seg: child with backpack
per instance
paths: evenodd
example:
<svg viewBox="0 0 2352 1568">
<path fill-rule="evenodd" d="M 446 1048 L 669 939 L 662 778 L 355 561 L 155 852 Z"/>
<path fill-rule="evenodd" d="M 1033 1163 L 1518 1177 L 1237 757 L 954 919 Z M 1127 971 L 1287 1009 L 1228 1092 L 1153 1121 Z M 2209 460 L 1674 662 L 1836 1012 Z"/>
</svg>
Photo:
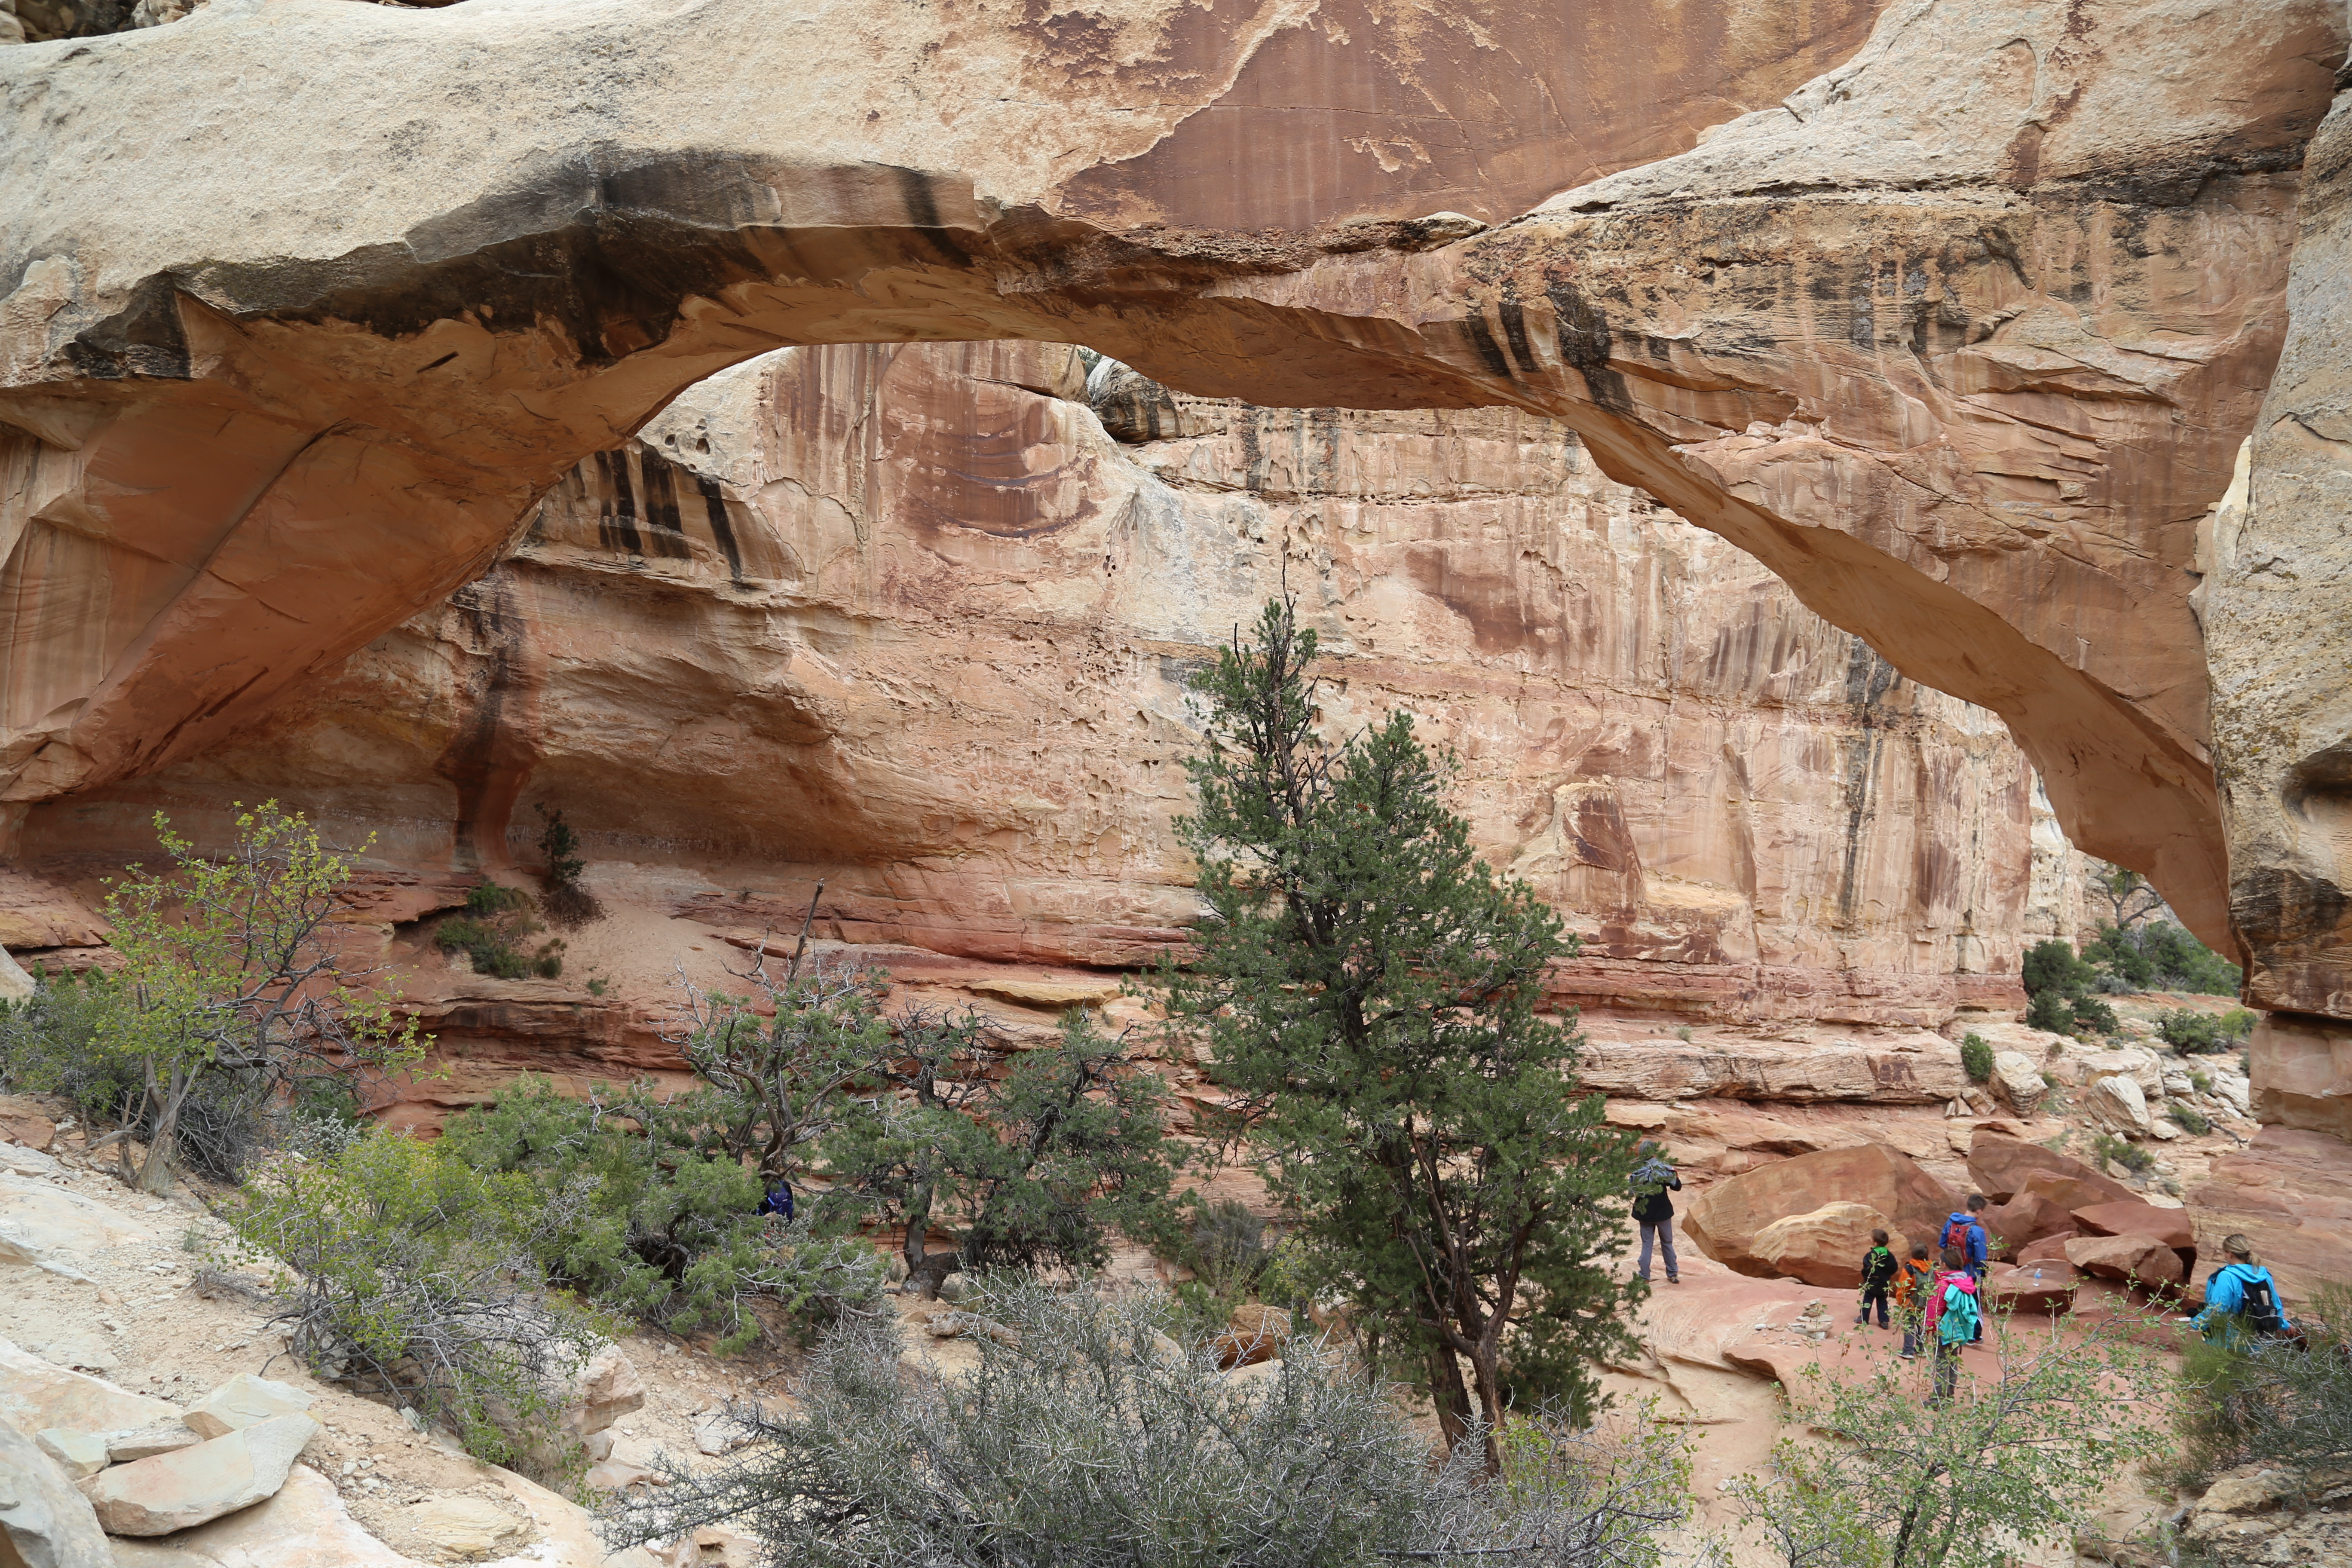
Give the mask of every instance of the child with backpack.
<svg viewBox="0 0 2352 1568">
<path fill-rule="evenodd" d="M 1927 1244 L 1916 1242 L 1909 1249 L 1910 1256 L 1902 1261 L 1895 1277 L 1894 1294 L 1896 1310 L 1905 1332 L 1900 1355 L 1905 1359 L 1916 1359 L 1919 1353 L 1923 1321 L 1934 1274 Z"/>
<path fill-rule="evenodd" d="M 2294 1334 L 2294 1327 L 2283 1310 L 2275 1283 L 2267 1270 L 2254 1262 L 2247 1237 L 2235 1233 L 2224 1238 L 2222 1248 L 2230 1260 L 2208 1278 L 2205 1309 L 2188 1321 L 2211 1342 L 2217 1340 L 2242 1344 L 2249 1340 L 2285 1338 Z"/>
<path fill-rule="evenodd" d="M 1972 1194 L 1967 1198 L 1965 1211 L 1955 1211 L 1947 1219 L 1937 1245 L 1945 1250 L 1958 1249 L 1962 1255 L 1962 1266 L 1980 1283 L 1989 1269 L 1990 1237 L 1979 1217 L 1990 1202 L 1980 1194 Z M 1981 1325 L 1971 1342 L 1981 1342 Z"/>
<path fill-rule="evenodd" d="M 1897 1259 L 1888 1245 L 1889 1233 L 1884 1229 L 1873 1229 L 1871 1246 L 1861 1264 L 1861 1310 L 1855 1323 L 1866 1326 L 1874 1300 L 1877 1307 L 1879 1327 L 1883 1330 L 1889 1326 L 1889 1299 L 1897 1268 Z"/>
<path fill-rule="evenodd" d="M 1958 1248 L 1946 1246 L 1941 1254 L 1942 1268 L 1933 1282 L 1922 1327 L 1932 1344 L 1934 1359 L 1934 1391 L 1929 1403 L 1941 1403 L 1951 1399 L 1956 1384 L 1960 1349 L 1981 1337 L 1981 1318 L 1976 1277 L 1967 1267 L 1967 1254 Z"/>
</svg>

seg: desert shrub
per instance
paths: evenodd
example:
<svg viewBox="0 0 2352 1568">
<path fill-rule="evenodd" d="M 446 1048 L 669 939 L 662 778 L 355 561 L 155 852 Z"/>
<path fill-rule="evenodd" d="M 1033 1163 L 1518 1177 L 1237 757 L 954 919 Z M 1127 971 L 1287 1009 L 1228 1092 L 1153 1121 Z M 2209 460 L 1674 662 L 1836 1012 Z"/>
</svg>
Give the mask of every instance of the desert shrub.
<svg viewBox="0 0 2352 1568">
<path fill-rule="evenodd" d="M 2024 987 L 2031 996 L 2052 991 L 2070 997 L 2082 993 L 2095 979 L 2095 971 L 2078 957 L 2073 948 L 2061 939 L 2049 939 L 2036 944 L 2023 954 L 2021 979 Z"/>
<path fill-rule="evenodd" d="M 116 993 L 119 983 L 97 970 L 79 974 L 37 975 L 34 994 L 18 1001 L 0 999 L 0 1092 L 53 1094 L 70 1100 L 82 1121 L 103 1126 L 134 1114 L 142 1083 L 135 1063 L 103 1047 L 103 1034 L 119 1003 Z"/>
<path fill-rule="evenodd" d="M 264 1261 L 278 1271 L 277 1287 L 289 1300 L 276 1321 L 287 1326 L 291 1350 L 317 1374 L 454 1432 L 474 1456 L 562 1483 L 579 1468 L 583 1456 L 556 1438 L 554 1417 L 569 1382 L 600 1339 L 604 1325 L 562 1293 L 547 1289 L 536 1256 L 587 1200 L 577 1187 L 550 1194 L 520 1180 L 481 1173 L 435 1145 L 388 1133 L 359 1137 L 325 1159 L 283 1159 L 258 1174 L 217 1210 L 235 1235 L 236 1261 Z"/>
<path fill-rule="evenodd" d="M 2210 1075 L 2202 1071 L 2191 1070 L 2189 1075 L 2189 1080 L 2194 1090 L 2199 1093 L 2210 1095 L 2214 1092 L 2215 1081 Z"/>
<path fill-rule="evenodd" d="M 1838 1379 L 1809 1367 L 1787 1392 L 1793 1419 L 1829 1441 L 1817 1445 L 1783 1437 L 1764 1473 L 1737 1477 L 1724 1488 L 1749 1532 L 1788 1568 L 2003 1568 L 2028 1558 L 2026 1548 L 2059 1540 L 2098 1504 L 2124 1468 L 2160 1454 L 2164 1443 L 2152 1419 L 2159 1379 L 2152 1356 L 2130 1340 L 2138 1320 L 2121 1314 L 2069 1329 L 2035 1330 L 2013 1321 L 1986 1326 L 1991 1363 L 1965 1359 L 1953 1399 L 1921 1399 L 1926 1365 L 1885 1360 L 1871 1376 Z"/>
<path fill-rule="evenodd" d="M 1501 1443 L 1502 1476 L 1485 1479 L 1481 1442 L 1458 1447 L 1453 1461 L 1433 1466 L 1384 1389 L 1301 1348 L 1259 1384 L 1219 1377 L 1209 1357 L 1168 1340 L 1161 1301 L 1019 1285 L 992 1290 L 973 1305 L 980 1371 L 959 1378 L 906 1361 L 895 1324 L 855 1319 L 827 1336 L 795 1387 L 793 1407 L 735 1412 L 759 1439 L 724 1468 L 696 1473 L 666 1462 L 670 1485 L 624 1498 L 605 1516 L 614 1546 L 680 1538 L 707 1524 L 729 1522 L 759 1537 L 774 1561 L 823 1568 L 992 1568 L 1013 1563 L 1041 1568 L 1348 1568 L 1389 1559 L 1466 1568 L 1475 1564 L 1645 1568 L 1661 1561 L 1655 1533 L 1684 1515 L 1688 1470 L 1681 1438 L 1639 1424 L 1612 1437 L 1540 1420 L 1516 1421 Z"/>
<path fill-rule="evenodd" d="M 713 1331 L 717 1354 L 733 1353 L 762 1337 L 766 1328 L 753 1303 L 772 1301 L 794 1333 L 804 1336 L 842 1311 L 867 1305 L 878 1297 L 886 1268 L 872 1247 L 850 1234 L 856 1214 L 842 1205 L 803 1204 L 792 1219 L 760 1212 L 764 1190 L 754 1168 L 709 1143 L 709 1126 L 694 1096 L 666 1100 L 649 1081 L 617 1090 L 597 1084 L 583 1100 L 562 1096 L 549 1079 L 527 1075 L 507 1087 L 495 1107 L 452 1117 L 441 1140 L 451 1156 L 488 1179 L 505 1179 L 541 1196 L 547 1217 L 531 1233 L 531 1257 L 549 1281 L 679 1331 Z"/>
<path fill-rule="evenodd" d="M 466 914 L 446 918 L 435 931 L 435 943 L 445 951 L 465 951 L 477 973 L 502 979 L 561 976 L 564 940 L 553 938 L 527 950 L 527 940 L 546 929 L 534 918 L 534 903 L 525 891 L 488 881 L 469 889 Z"/>
<path fill-rule="evenodd" d="M 2203 1135 L 2211 1131 L 2212 1124 L 2210 1120 L 2194 1109 L 2175 1103 L 2167 1108 L 2166 1114 L 2185 1131 L 2193 1135 Z"/>
<path fill-rule="evenodd" d="M 577 836 L 560 809 L 551 810 L 542 803 L 536 807 L 543 824 L 538 845 L 547 868 L 542 874 L 541 909 L 549 920 L 559 927 L 572 929 L 604 917 L 603 906 L 581 881 L 587 866 Z"/>
<path fill-rule="evenodd" d="M 2122 1169 L 2136 1174 L 2149 1171 L 2155 1165 L 2155 1156 L 2147 1151 L 2117 1136 L 2101 1132 L 2093 1141 L 2094 1158 L 2099 1161 L 2110 1161 Z"/>
<path fill-rule="evenodd" d="M 2160 920 L 2126 930 L 2104 923 L 2095 936 L 2083 946 L 2082 955 L 2095 969 L 2098 990 L 2118 992 L 2164 990 L 2211 994 L 2234 994 L 2241 981 L 2240 970 L 2177 925 Z"/>
<path fill-rule="evenodd" d="M 2306 1470 L 2324 1470 L 2352 1463 L 2352 1285 L 2329 1281 L 2314 1293 L 2314 1300 L 2293 1314 L 2304 1339 L 2263 1341 L 2242 1335 L 2222 1335 L 2213 1342 L 2191 1345 L 2179 1373 L 2183 1395 L 2175 1405 L 2188 1472 L 2201 1476 L 2250 1461 L 2280 1463 Z"/>
<path fill-rule="evenodd" d="M 2045 991 L 2029 994 L 2029 1004 L 2024 1022 L 2031 1027 L 2058 1034 L 2071 1033 L 2074 1026 L 2073 998 L 2061 992 Z"/>
<path fill-rule="evenodd" d="M 2191 1009 L 2169 1009 L 2158 1015 L 2158 1031 L 2166 1043 L 2185 1054 L 2216 1054 L 2237 1047 L 2251 1034 L 2258 1016 L 2251 1010 L 2240 1007 L 2218 1016 Z"/>
<path fill-rule="evenodd" d="M 1992 1047 L 1979 1035 L 1972 1032 L 1966 1035 L 1960 1046 L 1960 1057 L 1963 1067 L 1970 1081 L 1981 1084 L 1990 1079 L 1994 1064 Z"/>
<path fill-rule="evenodd" d="M 2119 1032 L 2121 1026 L 2116 1015 L 2110 1005 L 2096 997 L 2087 994 L 2073 998 L 2071 1005 L 2073 1028 L 2071 1032 L 2079 1035 L 2094 1034 L 2110 1036 Z"/>
<path fill-rule="evenodd" d="M 1202 1207 L 1190 1223 L 1181 1259 L 1214 1290 L 1221 1292 L 1246 1290 L 1264 1269 L 1268 1255 L 1265 1243 L 1264 1223 L 1239 1201 L 1226 1200 Z"/>
</svg>

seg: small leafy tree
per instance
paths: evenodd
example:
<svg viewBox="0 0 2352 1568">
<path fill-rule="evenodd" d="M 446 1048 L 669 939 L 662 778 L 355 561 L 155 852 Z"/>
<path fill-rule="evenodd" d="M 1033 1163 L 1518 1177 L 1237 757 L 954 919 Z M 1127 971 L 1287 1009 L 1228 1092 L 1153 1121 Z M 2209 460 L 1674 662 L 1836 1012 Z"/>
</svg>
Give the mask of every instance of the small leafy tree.
<svg viewBox="0 0 2352 1568">
<path fill-rule="evenodd" d="M 946 1267 L 1090 1269 L 1106 1261 L 1110 1234 L 1162 1241 L 1173 1217 L 1168 1197 L 1183 1154 L 1164 1131 L 1165 1087 L 1136 1059 L 1129 1041 L 1103 1036 L 1082 1010 L 1066 1015 L 1059 1038 L 1051 1046 L 1015 1054 L 992 1042 L 979 1018 L 969 1013 L 914 1012 L 902 1017 L 898 1041 L 881 1076 L 887 1090 L 826 1145 L 828 1166 L 841 1184 L 905 1226 L 908 1277 L 930 1287 Z M 959 1231 L 955 1251 L 927 1259 L 923 1238 L 943 1222 Z"/>
<path fill-rule="evenodd" d="M 2113 926 L 2127 931 L 2165 906 L 2163 897 L 2140 873 L 2123 867 L 2095 862 L 2088 884 L 2111 906 Z"/>
<path fill-rule="evenodd" d="M 99 1035 L 99 1047 L 136 1077 L 139 1100 L 121 1135 L 125 1177 L 144 1190 L 159 1190 L 178 1146 L 184 1111 L 202 1085 L 232 1082 L 253 1100 L 299 1094 L 306 1085 L 380 1074 L 415 1060 L 427 1042 L 395 1014 L 383 969 L 356 961 L 332 922 L 351 874 L 349 858 L 327 849 L 301 814 L 285 815 L 272 800 L 236 816 L 233 846 L 218 859 L 204 857 L 158 813 L 154 824 L 169 866 L 160 874 L 132 865 L 107 900 L 112 946 L 123 960 Z M 128 1148 L 133 1131 L 148 1139 L 147 1157 L 134 1171 Z"/>
<path fill-rule="evenodd" d="M 1681 1439 L 1648 1423 L 1597 1433 L 1539 1418 L 1514 1421 L 1501 1479 L 1486 1479 L 1475 1443 L 1434 1467 L 1383 1389 L 1311 1353 L 1292 1354 L 1260 1385 L 1220 1376 L 1212 1355 L 1168 1337 L 1162 1300 L 1023 1286 L 992 1289 L 975 1307 L 979 1371 L 955 1378 L 908 1357 L 894 1324 L 858 1320 L 828 1335 L 795 1387 L 790 1409 L 737 1408 L 734 1417 L 759 1439 L 726 1466 L 696 1471 L 662 1460 L 668 1485 L 623 1496 L 604 1516 L 612 1546 L 680 1539 L 705 1525 L 730 1521 L 760 1538 L 774 1562 L 814 1568 L 1353 1568 L 1390 1561 L 1467 1568 L 1656 1568 L 1660 1531 L 1685 1516 L 1689 1463 Z"/>
<path fill-rule="evenodd" d="M 581 881 L 587 866 L 578 837 L 561 809 L 551 809 L 542 803 L 535 806 L 543 825 L 538 843 L 547 868 L 542 875 L 542 906 L 551 920 L 559 926 L 572 929 L 603 917 L 602 905 Z"/>
<path fill-rule="evenodd" d="M 892 1047 L 892 1030 L 882 1011 L 887 975 L 850 963 L 803 965 L 804 945 L 781 977 L 770 975 L 764 951 L 741 976 L 763 995 L 769 1013 L 762 1018 L 751 996 L 701 991 L 680 977 L 684 1029 L 674 1037 L 703 1087 L 679 1113 L 700 1127 L 709 1151 L 747 1164 L 765 1183 L 801 1176 L 817 1145 L 851 1109 L 852 1091 L 873 1084 Z"/>
<path fill-rule="evenodd" d="M 2101 1498 L 2123 1468 L 2162 1453 L 2165 1438 L 2151 1415 L 2160 1377 L 2152 1356 L 2129 1337 L 2141 1321 L 2129 1314 L 2082 1319 L 2035 1330 L 1997 1312 L 1986 1333 L 1996 1361 L 1991 1376 L 1973 1376 L 1974 1358 L 1965 1361 L 1956 1398 L 1939 1402 L 1921 1398 L 1920 1369 L 1889 1360 L 1869 1377 L 1840 1382 L 1809 1367 L 1789 1394 L 1793 1418 L 1821 1440 L 1782 1438 L 1766 1474 L 1741 1477 L 1728 1489 L 1739 1516 L 1790 1568 L 2005 1568 L 2025 1549 L 2061 1535 Z"/>
<path fill-rule="evenodd" d="M 2022 982 L 2030 998 L 2026 1020 L 2029 1026 L 2076 1036 L 2114 1033 L 2121 1026 L 2111 1006 L 2087 992 L 2099 977 L 2099 972 L 2081 958 L 2063 940 L 2052 939 L 2036 944 L 2024 954 Z"/>
<path fill-rule="evenodd" d="M 1547 965 L 1577 951 L 1556 915 L 1521 884 L 1497 881 L 1444 800 L 1450 764 L 1424 750 L 1402 711 L 1336 745 L 1317 734 L 1314 631 L 1297 626 L 1290 601 L 1268 604 L 1251 647 L 1236 642 L 1195 685 L 1209 705 L 1207 752 L 1190 764 L 1201 807 L 1178 830 L 1200 862 L 1199 892 L 1209 907 L 1183 965 L 1164 967 L 1159 982 L 1175 1029 L 1211 1048 L 1219 1080 L 1240 1096 L 1233 1131 L 1248 1144 L 1294 1222 L 1291 1237 L 1314 1287 L 1349 1298 L 1373 1354 L 1412 1371 L 1431 1394 L 1449 1445 L 1480 1430 L 1490 1470 L 1502 1462 L 1492 1440 L 1514 1399 L 1589 1410 L 1596 1393 L 1591 1361 L 1631 1342 L 1620 1314 L 1639 1286 L 1612 1279 L 1607 1262 L 1621 1248 L 1633 1136 L 1605 1125 L 1601 1097 L 1580 1095 L 1574 1075 L 1580 1037 L 1535 1014 Z"/>
</svg>

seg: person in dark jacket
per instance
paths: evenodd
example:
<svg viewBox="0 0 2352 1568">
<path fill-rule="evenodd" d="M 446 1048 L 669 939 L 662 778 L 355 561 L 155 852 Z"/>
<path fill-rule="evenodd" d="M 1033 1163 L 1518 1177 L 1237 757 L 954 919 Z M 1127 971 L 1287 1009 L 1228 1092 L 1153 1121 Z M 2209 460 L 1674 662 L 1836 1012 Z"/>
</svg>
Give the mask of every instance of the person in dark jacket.
<svg viewBox="0 0 2352 1568">
<path fill-rule="evenodd" d="M 1633 1213 L 1642 1235 L 1637 1274 L 1645 1281 L 1650 1280 L 1654 1243 L 1662 1250 L 1668 1283 L 1679 1283 L 1678 1264 L 1673 1237 L 1674 1208 L 1667 1193 L 1681 1190 L 1683 1184 L 1660 1143 L 1648 1140 L 1637 1151 L 1639 1161 L 1630 1181 L 1633 1194 Z"/>
<path fill-rule="evenodd" d="M 768 1190 L 755 1213 L 759 1215 L 777 1215 L 789 1223 L 794 1215 L 794 1193 L 789 1181 L 780 1177 Z"/>
<path fill-rule="evenodd" d="M 1884 1229 L 1873 1229 L 1872 1245 L 1862 1262 L 1860 1310 L 1856 1324 L 1867 1324 L 1873 1302 L 1876 1302 L 1879 1328 L 1887 1329 L 1890 1321 L 1890 1298 L 1897 1269 L 1897 1258 L 1889 1246 L 1889 1233 Z"/>
</svg>

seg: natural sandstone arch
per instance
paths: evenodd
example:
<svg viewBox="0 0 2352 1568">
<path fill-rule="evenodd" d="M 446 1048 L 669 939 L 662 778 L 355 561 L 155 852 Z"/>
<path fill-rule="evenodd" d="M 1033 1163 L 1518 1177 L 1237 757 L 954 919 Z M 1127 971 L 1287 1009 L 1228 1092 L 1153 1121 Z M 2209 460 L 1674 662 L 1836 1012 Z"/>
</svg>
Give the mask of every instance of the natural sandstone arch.
<svg viewBox="0 0 2352 1568">
<path fill-rule="evenodd" d="M 1486 234 L 1407 220 L 1412 179 L 1307 202 L 1320 226 L 1251 233 L 1160 226 L 1214 207 L 1197 159 L 1165 200 L 1151 195 L 1152 155 L 1192 132 L 1181 82 L 1204 115 L 1317 18 L 1314 6 L 1169 0 L 925 12 L 733 0 L 676 7 L 498 0 L 419 13 L 318 0 L 222 0 L 186 22 L 135 35 L 0 50 L 0 406 L 9 627 L 0 691 L 0 765 L 20 804 L 144 771 L 249 721 L 295 681 L 478 572 L 546 486 L 705 374 L 779 343 L 1019 337 L 1088 343 L 1186 389 L 1271 404 L 1530 407 L 1573 424 L 1605 468 L 1752 552 L 1830 621 L 1864 636 L 1906 674 L 2000 712 L 2039 767 L 2076 843 L 2150 873 L 2208 940 L 2222 940 L 2227 870 L 2210 756 L 2200 631 L 2189 610 L 2199 522 L 2223 490 L 2279 350 L 2298 168 L 2345 45 L 2334 0 L 1892 3 L 1853 58 L 1679 154 L 1588 183 Z M 1742 79 L 1777 90 L 1852 39 L 1860 12 L 1838 11 Z M 1601 103 L 1556 139 L 1591 145 L 1578 174 L 1654 149 L 1591 134 L 1643 106 Z M 1463 0 L 1449 9 L 1480 66 L 1517 8 Z M 1728 107 L 1697 69 L 1663 106 L 1676 135 Z"/>
</svg>

